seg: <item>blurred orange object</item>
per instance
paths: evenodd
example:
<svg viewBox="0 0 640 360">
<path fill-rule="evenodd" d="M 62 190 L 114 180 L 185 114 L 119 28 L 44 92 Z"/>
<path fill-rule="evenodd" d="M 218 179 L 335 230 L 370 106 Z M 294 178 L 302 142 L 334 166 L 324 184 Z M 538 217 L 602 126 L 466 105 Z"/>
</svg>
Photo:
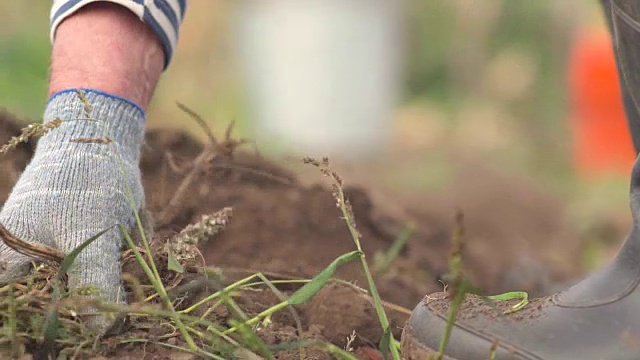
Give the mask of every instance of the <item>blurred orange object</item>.
<svg viewBox="0 0 640 360">
<path fill-rule="evenodd" d="M 606 28 L 592 26 L 578 32 L 570 51 L 568 77 L 568 87 L 570 99 L 570 128 L 574 137 L 573 150 L 574 165 L 580 176 L 591 178 L 614 174 L 629 174 L 635 157 L 635 153 L 625 116 L 613 50 L 610 37 Z"/>
</svg>

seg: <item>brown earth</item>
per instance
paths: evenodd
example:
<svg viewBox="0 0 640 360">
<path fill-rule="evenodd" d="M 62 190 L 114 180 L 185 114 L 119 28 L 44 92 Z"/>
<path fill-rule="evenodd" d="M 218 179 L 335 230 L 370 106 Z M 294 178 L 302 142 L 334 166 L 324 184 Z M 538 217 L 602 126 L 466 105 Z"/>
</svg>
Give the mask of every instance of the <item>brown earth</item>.
<svg viewBox="0 0 640 360">
<path fill-rule="evenodd" d="M 562 203 L 521 179 L 503 177 L 471 163 L 458 178 L 464 180 L 451 185 L 456 193 L 399 195 L 379 190 L 371 179 L 371 173 L 384 174 L 388 169 L 385 165 L 359 170 L 347 170 L 342 174 L 347 184 L 344 191 L 351 202 L 368 260 L 372 263 L 389 248 L 410 221 L 416 225 L 415 231 L 405 248 L 385 272 L 375 277 L 383 300 L 401 307 L 392 307 L 393 331 L 398 335 L 408 310 L 427 293 L 443 290 L 440 281 L 446 273 L 454 202 L 463 207 L 466 217 L 467 237 L 464 255 L 467 273 L 478 287 L 488 293 L 497 293 L 516 288 L 536 294 L 546 293 L 556 281 L 564 281 L 579 273 L 579 257 L 575 255 L 582 244 L 565 225 Z M 246 148 L 237 152 L 232 159 L 217 159 L 193 186 L 174 213 L 172 221 L 158 229 L 158 236 L 175 233 L 202 216 L 228 206 L 233 208 L 233 218 L 224 232 L 200 249 L 209 265 L 244 273 L 255 271 L 271 272 L 283 277 L 311 278 L 340 255 L 356 249 L 328 187 L 320 182 L 308 181 L 310 177 L 322 178 L 317 170 L 309 165 L 304 176 L 296 176 L 294 167 L 267 160 Z M 345 346 L 347 336 L 356 331 L 355 353 L 362 359 L 378 359 L 380 354 L 373 349 L 381 337 L 375 312 L 369 300 L 354 288 L 334 283 L 321 291 L 312 302 L 299 309 L 303 328 L 301 332 L 286 311 L 272 319 L 273 324 L 258 331 L 259 336 L 269 345 L 305 338 L 327 340 L 341 347 Z M 164 209 L 189 170 L 184 168 L 202 151 L 202 144 L 180 131 L 154 130 L 148 132 L 143 150 L 141 164 L 148 206 L 154 215 Z M 0 160 L 0 205 L 33 151 L 33 144 L 25 144 Z M 251 313 L 277 303 L 278 299 L 269 290 L 247 294 L 241 305 Z M 341 267 L 336 275 L 360 287 L 367 287 L 360 262 L 351 262 Z M 120 358 L 169 358 L 161 351 L 149 347 L 141 350 L 133 345 L 110 354 Z M 0 144 L 20 130 L 7 113 L 0 113 Z M 278 358 L 300 358 L 298 351 L 281 351 Z M 309 350 L 307 358 L 331 358 L 321 351 Z M 167 160 L 169 153 L 178 169 L 174 169 Z"/>
</svg>

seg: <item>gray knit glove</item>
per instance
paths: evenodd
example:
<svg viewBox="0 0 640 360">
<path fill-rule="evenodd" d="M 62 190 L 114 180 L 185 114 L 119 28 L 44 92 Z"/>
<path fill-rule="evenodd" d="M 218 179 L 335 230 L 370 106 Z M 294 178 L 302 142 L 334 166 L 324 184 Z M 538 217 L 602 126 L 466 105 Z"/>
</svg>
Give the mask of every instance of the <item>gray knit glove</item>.
<svg viewBox="0 0 640 360">
<path fill-rule="evenodd" d="M 90 108 L 91 119 L 87 119 L 86 107 L 74 89 L 54 94 L 47 105 L 44 117 L 45 123 L 58 118 L 63 122 L 40 139 L 33 158 L 23 173 L 0 212 L 0 223 L 22 240 L 46 244 L 68 253 L 90 237 L 115 224 L 122 224 L 128 229 L 135 224 L 130 198 L 138 209 L 145 203 L 139 168 L 140 146 L 143 141 L 145 114 L 138 106 L 124 99 L 92 90 L 82 90 Z M 69 290 L 92 287 L 106 300 L 113 302 L 123 302 L 119 259 L 123 238 L 119 228 L 115 227 L 88 246 L 77 258 L 69 273 Z M 9 281 L 27 274 L 31 260 L 0 243 L 0 260 L 7 268 L 0 276 L 0 283 Z M 88 324 L 100 333 L 108 325 L 103 318 L 95 318 Z M 114 143 L 108 144 L 75 141 L 109 137 Z"/>
</svg>

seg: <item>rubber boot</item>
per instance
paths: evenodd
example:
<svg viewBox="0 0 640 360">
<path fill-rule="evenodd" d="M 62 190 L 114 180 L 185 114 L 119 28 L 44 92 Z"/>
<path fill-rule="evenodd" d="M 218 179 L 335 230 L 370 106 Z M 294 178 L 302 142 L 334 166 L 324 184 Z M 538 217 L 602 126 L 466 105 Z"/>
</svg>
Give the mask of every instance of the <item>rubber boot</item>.
<svg viewBox="0 0 640 360">
<path fill-rule="evenodd" d="M 637 59 L 640 55 L 639 43 L 633 44 L 633 39 L 637 38 L 638 27 L 640 16 L 632 7 L 627 9 L 632 11 L 625 12 L 622 16 L 626 19 L 631 20 L 623 29 L 620 25 L 620 19 L 615 22 L 619 24 L 617 31 L 614 27 L 614 18 L 611 0 L 600 0 L 607 24 L 613 38 L 616 61 L 623 98 L 623 103 L 631 135 L 636 152 L 636 154 L 640 153 L 640 116 L 638 104 L 640 104 L 637 100 L 640 95 L 640 85 L 637 80 L 638 67 L 640 64 Z M 620 37 L 620 31 L 626 31 L 625 37 L 631 42 L 631 46 L 619 45 L 623 42 L 616 39 Z M 629 86 L 628 80 L 633 84 L 633 78 L 627 79 L 629 75 L 625 75 L 631 70 L 625 70 L 625 68 L 629 68 L 633 69 L 635 66 L 635 85 Z M 623 7 L 622 1 L 615 1 L 617 14 L 621 14 Z M 624 57 L 625 51 L 635 51 L 637 56 Z M 625 1 L 630 4 L 625 6 L 637 6 L 633 2 Z M 625 65 L 622 64 L 622 60 L 625 60 Z M 619 34 L 616 38 L 616 32 Z"/>
<path fill-rule="evenodd" d="M 536 299 L 516 312 L 513 307 L 519 300 L 497 301 L 474 295 L 468 294 L 459 311 L 444 352 L 444 359 L 470 360 L 487 359 L 503 360 L 508 359 L 597 360 L 640 360 L 640 241 L 640 158 L 637 158 L 631 175 L 630 188 L 630 204 L 633 221 L 631 230 L 615 259 L 606 267 L 594 273 L 569 289 L 548 297 Z M 610 22 L 619 69 L 624 78 L 623 89 L 629 119 L 637 149 L 640 133 L 636 132 L 638 121 L 638 107 L 640 96 L 640 0 L 612 0 L 603 2 Z M 402 334 L 402 354 L 405 359 L 429 359 L 439 348 L 445 331 L 450 302 L 446 293 L 427 296 L 414 310 Z"/>
</svg>

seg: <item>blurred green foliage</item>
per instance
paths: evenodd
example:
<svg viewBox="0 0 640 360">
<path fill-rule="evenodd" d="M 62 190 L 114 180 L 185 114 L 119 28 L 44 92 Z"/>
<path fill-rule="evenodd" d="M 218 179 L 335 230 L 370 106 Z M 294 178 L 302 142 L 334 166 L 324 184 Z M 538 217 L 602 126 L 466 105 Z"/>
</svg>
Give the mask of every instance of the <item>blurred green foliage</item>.
<svg viewBox="0 0 640 360">
<path fill-rule="evenodd" d="M 3 42 L 0 57 L 0 98 L 2 102 L 2 106 L 17 112 L 28 118 L 36 119 L 41 116 L 43 102 L 46 98 L 50 47 L 48 39 L 43 37 L 31 36 L 25 33 L 19 33 Z"/>
<path fill-rule="evenodd" d="M 410 38 L 408 49 L 408 65 L 405 92 L 407 101 L 420 99 L 435 103 L 450 116 L 447 121 L 451 124 L 462 124 L 469 119 L 459 116 L 470 103 L 481 103 L 507 114 L 512 129 L 504 129 L 505 137 L 513 137 L 513 142 L 507 147 L 498 147 L 486 151 L 486 156 L 501 164 L 508 164 L 539 177 L 555 187 L 564 187 L 561 183 L 570 172 L 568 154 L 569 148 L 567 123 L 565 87 L 566 58 L 574 27 L 584 14 L 596 10 L 595 2 L 561 4 L 551 1 L 518 1 L 502 0 L 477 2 L 463 1 L 412 1 L 409 12 Z M 526 61 L 521 72 L 531 71 L 530 83 L 523 95 L 513 98 L 500 98 L 488 91 L 486 74 L 495 59 L 508 52 L 517 53 Z M 504 77 L 516 75 L 504 71 Z"/>
<path fill-rule="evenodd" d="M 45 100 L 46 102 L 50 47 L 48 28 L 49 10 L 51 5 L 51 1 L 22 1 L 8 0 L 0 3 L 0 66 L 0 107 L 4 107 L 24 118 L 37 119 L 41 117 Z"/>
</svg>

